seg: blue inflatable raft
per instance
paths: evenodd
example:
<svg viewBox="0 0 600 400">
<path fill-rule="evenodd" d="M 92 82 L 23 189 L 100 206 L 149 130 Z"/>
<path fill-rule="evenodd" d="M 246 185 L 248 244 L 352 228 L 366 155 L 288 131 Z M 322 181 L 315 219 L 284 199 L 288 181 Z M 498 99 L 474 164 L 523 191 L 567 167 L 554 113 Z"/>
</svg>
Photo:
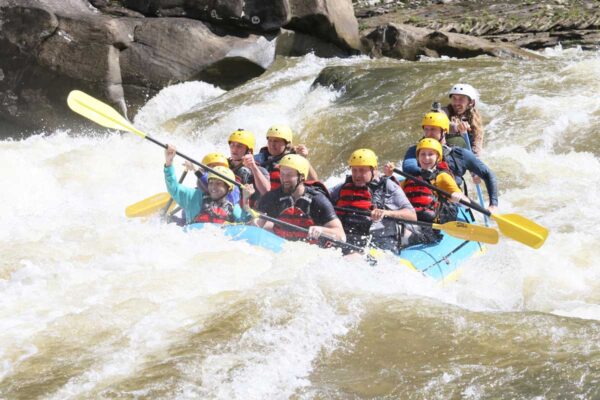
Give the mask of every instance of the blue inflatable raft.
<svg viewBox="0 0 600 400">
<path fill-rule="evenodd" d="M 478 242 L 468 241 L 450 236 L 442 232 L 443 237 L 441 241 L 436 243 L 411 246 L 404 249 L 398 257 L 401 264 L 436 280 L 446 282 L 454 280 L 459 276 L 461 263 L 475 255 L 483 253 L 485 249 L 484 245 Z M 218 225 L 224 229 L 225 235 L 235 240 L 242 240 L 254 245 L 276 252 L 280 252 L 286 240 L 268 231 L 254 226 L 238 225 Z M 470 212 L 461 207 L 459 213 L 459 220 L 471 223 L 475 222 Z M 198 223 L 187 225 L 186 229 L 201 229 L 207 224 Z"/>
<path fill-rule="evenodd" d="M 399 257 L 401 264 L 432 278 L 439 281 L 447 282 L 456 280 L 460 274 L 461 270 L 460 265 L 465 261 L 473 256 L 481 254 L 485 252 L 485 247 L 482 243 L 455 238 L 442 232 L 443 237 L 441 241 L 436 243 L 411 246 L 403 249 Z M 465 208 L 460 207 L 458 220 L 470 223 L 476 223 L 471 212 Z"/>
</svg>

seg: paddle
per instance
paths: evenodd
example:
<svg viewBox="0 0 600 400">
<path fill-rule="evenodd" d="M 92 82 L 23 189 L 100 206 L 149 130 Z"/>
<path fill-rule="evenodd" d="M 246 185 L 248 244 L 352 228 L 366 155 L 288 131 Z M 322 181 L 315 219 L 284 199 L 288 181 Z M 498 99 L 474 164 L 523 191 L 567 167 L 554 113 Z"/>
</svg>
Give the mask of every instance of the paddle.
<svg viewBox="0 0 600 400">
<path fill-rule="evenodd" d="M 286 222 L 251 209 L 250 212 L 254 217 L 260 218 L 273 223 L 281 225 L 300 232 L 308 233 L 308 229 Z M 352 244 L 336 240 L 327 235 L 323 234 L 320 237 L 326 240 L 336 247 L 345 248 L 361 253 L 365 253 L 365 249 L 359 246 L 353 245 Z"/>
<path fill-rule="evenodd" d="M 125 213 L 128 218 L 141 217 L 146 217 L 154 214 L 164 208 L 171 198 L 169 194 L 164 192 L 152 196 L 129 206 L 125 208 Z"/>
<path fill-rule="evenodd" d="M 481 242 L 490 244 L 494 244 L 498 243 L 499 237 L 497 230 L 460 221 L 452 221 L 442 224 L 430 223 L 422 221 L 415 221 L 398 218 L 388 217 L 383 217 L 407 224 L 422 226 L 443 231 L 451 236 L 465 240 Z M 371 213 L 368 211 L 358 210 L 350 208 L 338 207 L 333 207 L 337 210 L 361 215 L 370 216 Z"/>
<path fill-rule="evenodd" d="M 102 126 L 112 129 L 131 132 L 160 146 L 166 149 L 167 147 L 165 144 L 138 130 L 125 118 L 114 109 L 108 105 L 81 91 L 74 90 L 69 93 L 67 100 L 68 106 L 75 112 Z M 239 187 L 241 184 L 221 174 L 209 167 L 177 151 L 177 155 L 189 161 Z"/>
<path fill-rule="evenodd" d="M 506 214 L 504 215 L 494 214 L 482 207 L 474 203 L 468 202 L 460 199 L 460 203 L 479 212 L 490 217 L 496 221 L 501 232 L 506 236 L 522 243 L 528 246 L 536 249 L 541 247 L 544 243 L 549 233 L 546 228 L 518 214 Z M 443 190 L 438 188 L 426 181 L 419 179 L 396 168 L 393 171 L 399 174 L 450 198 L 451 194 Z"/>
<path fill-rule="evenodd" d="M 481 188 L 479 184 L 476 184 L 476 189 L 480 206 L 485 208 L 483 196 Z M 468 133 L 462 135 L 466 143 L 468 151 L 472 151 L 472 149 Z M 489 217 L 486 215 L 484 215 L 484 221 L 486 226 L 489 226 Z"/>
<path fill-rule="evenodd" d="M 162 210 L 161 214 L 164 216 L 174 208 L 172 206 L 173 200 L 168 193 L 164 192 L 152 196 L 126 207 L 125 213 L 128 218 L 142 217 L 146 217 L 156 213 Z M 181 184 L 187 172 L 187 171 L 184 171 L 179 181 Z"/>
</svg>

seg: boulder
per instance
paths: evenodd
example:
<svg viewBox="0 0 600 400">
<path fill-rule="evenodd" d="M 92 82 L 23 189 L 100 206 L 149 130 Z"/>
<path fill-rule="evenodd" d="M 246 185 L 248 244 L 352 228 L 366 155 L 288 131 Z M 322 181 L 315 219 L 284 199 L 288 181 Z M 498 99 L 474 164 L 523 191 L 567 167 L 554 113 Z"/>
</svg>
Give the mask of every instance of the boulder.
<svg viewBox="0 0 600 400">
<path fill-rule="evenodd" d="M 275 55 L 275 43 L 262 36 L 256 35 L 248 35 L 241 37 L 227 35 L 223 36 L 215 34 L 201 21 L 179 18 L 160 18 L 156 19 L 145 19 L 135 28 L 133 40 L 128 47 L 121 52 L 120 59 L 122 78 L 126 84 L 159 90 L 163 87 L 176 82 L 200 79 L 227 88 L 236 86 L 261 74 L 273 62 Z M 228 81 L 227 77 L 232 77 L 232 81 Z"/>
<path fill-rule="evenodd" d="M 214 25 L 251 31 L 266 32 L 278 31 L 281 27 L 291 30 L 300 32 L 334 44 L 346 51 L 346 55 L 356 53 L 361 47 L 358 26 L 351 0 L 273 0 L 267 1 L 257 0 L 120 0 L 124 6 L 148 16 L 160 16 L 173 15 L 176 9 L 183 16 L 208 22 Z"/>
<path fill-rule="evenodd" d="M 443 32 L 401 24 L 387 24 L 378 27 L 362 39 L 366 51 L 373 56 L 384 56 L 409 60 L 416 60 L 421 56 L 437 57 L 444 56 L 459 58 L 467 58 L 482 55 L 487 55 L 504 58 L 529 59 L 541 58 L 542 57 L 507 43 L 494 43 L 484 39 L 455 33 Z"/>
<path fill-rule="evenodd" d="M 291 20 L 284 28 L 298 31 L 324 39 L 352 52 L 357 54 L 362 49 L 358 29 L 358 22 L 355 17 L 351 0 L 290 0 L 290 6 Z"/>
<path fill-rule="evenodd" d="M 50 130 L 84 121 L 66 108 L 66 96 L 72 89 L 81 89 L 113 105 L 122 113 L 132 116 L 148 98 L 167 85 L 188 80 L 204 80 L 229 89 L 259 75 L 273 62 L 275 55 L 274 36 L 246 34 L 236 36 L 221 32 L 200 21 L 181 18 L 117 18 L 101 13 L 84 0 L 50 0 L 10 2 L 5 1 L 0 5 L 0 116 L 13 126 L 20 126 L 25 130 Z"/>
<path fill-rule="evenodd" d="M 332 43 L 318 38 L 314 36 L 284 29 L 282 29 L 280 34 L 276 37 L 276 55 L 292 57 L 301 56 L 312 53 L 319 57 L 325 58 L 336 57 L 343 57 L 347 56 L 348 52 Z"/>
<path fill-rule="evenodd" d="M 134 10 L 144 15 L 158 17 L 170 17 L 179 16 L 183 17 L 186 16 L 186 0 L 122 0 L 123 6 L 132 10 Z"/>
<path fill-rule="evenodd" d="M 289 22 L 290 18 L 288 0 L 272 0 L 268 2 L 257 0 L 191 0 L 187 2 L 186 11 L 191 18 L 196 18 L 205 21 L 209 21 L 214 24 L 222 24 L 239 28 L 248 29 L 266 32 L 277 30 L 284 25 Z"/>
</svg>

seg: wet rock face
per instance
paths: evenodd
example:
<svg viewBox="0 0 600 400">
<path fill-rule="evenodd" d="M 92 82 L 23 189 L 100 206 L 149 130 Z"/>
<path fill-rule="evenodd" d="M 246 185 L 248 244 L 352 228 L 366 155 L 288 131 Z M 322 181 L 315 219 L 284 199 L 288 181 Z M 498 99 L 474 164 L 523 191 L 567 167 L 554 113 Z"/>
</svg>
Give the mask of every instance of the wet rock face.
<svg viewBox="0 0 600 400">
<path fill-rule="evenodd" d="M 218 24 L 225 24 L 244 29 L 251 29 L 261 31 L 271 31 L 276 30 L 285 25 L 290 20 L 289 9 L 289 5 L 287 0 L 275 0 L 268 2 L 257 0 L 250 0 L 246 1 L 236 0 L 197 0 L 187 2 L 187 12 L 193 18 Z"/>
<path fill-rule="evenodd" d="M 288 55 L 301 55 L 317 50 L 321 56 L 341 56 L 349 54 L 351 46 L 360 46 L 357 26 L 349 0 L 323 0 L 308 4 L 294 16 L 288 0 L 274 0 L 268 4 L 257 0 L 244 1 L 234 0 L 152 0 L 148 1 L 126 0 L 120 1 L 88 0 L 0 0 L 0 117 L 9 123 L 26 130 L 55 129 L 61 126 L 73 126 L 74 115 L 66 107 L 65 97 L 72 89 L 82 89 L 114 106 L 122 113 L 131 117 L 148 98 L 167 85 L 188 80 L 202 80 L 230 89 L 263 73 L 273 61 L 276 53 Z M 297 26 L 309 32 L 292 35 L 286 33 L 283 42 L 278 45 L 279 28 L 294 19 Z M 165 17 L 165 15 L 201 17 L 207 20 Z M 326 11 L 331 6 L 343 11 Z"/>
<path fill-rule="evenodd" d="M 238 29 L 262 32 L 272 32 L 284 28 L 313 36 L 326 42 L 330 42 L 343 49 L 353 52 L 360 50 L 360 41 L 358 33 L 358 23 L 354 15 L 354 10 L 350 0 L 184 0 L 121 0 L 123 6 L 149 16 L 156 17 L 177 15 Z"/>
</svg>

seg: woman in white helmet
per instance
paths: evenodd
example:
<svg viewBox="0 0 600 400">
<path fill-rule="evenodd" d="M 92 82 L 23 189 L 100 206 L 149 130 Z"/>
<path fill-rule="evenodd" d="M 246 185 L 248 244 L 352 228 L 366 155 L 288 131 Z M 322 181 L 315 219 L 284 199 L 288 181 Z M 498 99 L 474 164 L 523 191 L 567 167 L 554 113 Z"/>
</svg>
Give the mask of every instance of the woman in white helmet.
<svg viewBox="0 0 600 400">
<path fill-rule="evenodd" d="M 469 148 L 465 140 L 465 135 L 468 135 L 471 150 L 479 157 L 483 149 L 483 138 L 484 134 L 481 116 L 476 107 L 479 97 L 477 90 L 472 86 L 468 84 L 454 84 L 448 94 L 451 102 L 444 109 L 450 120 L 450 129 L 446 139 L 448 145 L 453 146 L 459 146 L 465 148 Z"/>
</svg>

